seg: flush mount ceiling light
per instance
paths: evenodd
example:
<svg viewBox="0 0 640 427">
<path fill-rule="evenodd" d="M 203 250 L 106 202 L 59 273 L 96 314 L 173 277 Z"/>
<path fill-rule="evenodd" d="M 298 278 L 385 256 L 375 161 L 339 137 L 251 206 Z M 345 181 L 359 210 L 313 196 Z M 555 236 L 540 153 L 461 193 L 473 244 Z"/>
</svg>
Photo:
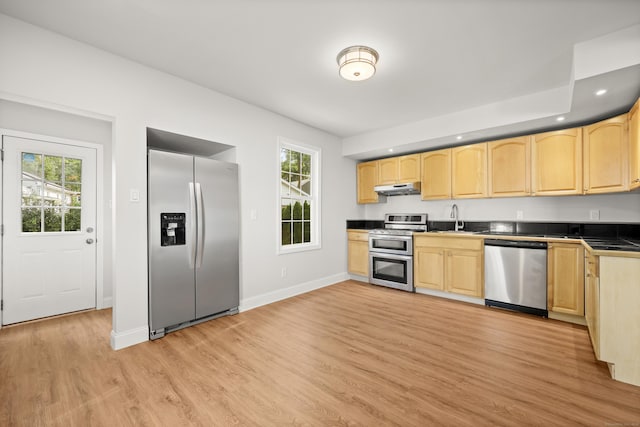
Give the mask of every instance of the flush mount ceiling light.
<svg viewBox="0 0 640 427">
<path fill-rule="evenodd" d="M 597 96 L 601 96 L 607 93 L 607 89 L 601 89 L 595 92 L 596 97 Z"/>
<path fill-rule="evenodd" d="M 368 79 L 374 75 L 376 70 L 375 67 L 379 57 L 378 52 L 369 47 L 363 46 L 352 46 L 342 50 L 337 57 L 337 62 L 339 66 L 339 72 L 341 77 L 347 80 L 354 81 L 362 81 Z"/>
</svg>

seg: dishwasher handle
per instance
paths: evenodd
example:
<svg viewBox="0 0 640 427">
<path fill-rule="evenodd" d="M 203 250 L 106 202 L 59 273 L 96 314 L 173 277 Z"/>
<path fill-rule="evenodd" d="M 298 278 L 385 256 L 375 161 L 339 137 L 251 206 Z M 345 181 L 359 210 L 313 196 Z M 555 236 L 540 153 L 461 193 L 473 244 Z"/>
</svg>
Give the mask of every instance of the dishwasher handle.
<svg viewBox="0 0 640 427">
<path fill-rule="evenodd" d="M 546 250 L 548 246 L 547 242 L 531 241 L 501 240 L 503 239 L 485 239 L 484 244 L 486 246 L 511 247 L 516 248 L 541 249 Z"/>
</svg>

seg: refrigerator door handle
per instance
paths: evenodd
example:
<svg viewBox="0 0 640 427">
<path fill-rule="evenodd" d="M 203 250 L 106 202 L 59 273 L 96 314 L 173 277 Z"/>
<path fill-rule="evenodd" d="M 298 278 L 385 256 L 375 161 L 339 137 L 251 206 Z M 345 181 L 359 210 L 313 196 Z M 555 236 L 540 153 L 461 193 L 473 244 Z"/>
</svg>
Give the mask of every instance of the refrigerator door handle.
<svg viewBox="0 0 640 427">
<path fill-rule="evenodd" d="M 204 227 L 204 217 L 203 200 L 203 196 L 201 187 L 201 183 L 195 183 L 196 196 L 197 216 L 197 246 L 195 263 L 195 267 L 199 269 L 202 265 L 202 262 L 204 246 L 204 236 L 205 232 Z"/>
<path fill-rule="evenodd" d="M 196 202 L 194 186 L 194 182 L 189 182 L 189 189 L 190 211 L 190 227 L 189 252 L 189 267 L 194 268 L 196 261 L 196 252 L 197 232 L 196 219 L 197 215 L 196 210 Z"/>
</svg>

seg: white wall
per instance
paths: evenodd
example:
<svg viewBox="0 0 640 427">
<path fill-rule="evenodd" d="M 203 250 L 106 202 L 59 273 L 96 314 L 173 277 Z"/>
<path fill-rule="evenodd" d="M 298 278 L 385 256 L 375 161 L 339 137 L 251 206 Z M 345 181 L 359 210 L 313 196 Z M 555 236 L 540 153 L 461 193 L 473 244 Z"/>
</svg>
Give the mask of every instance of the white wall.
<svg viewBox="0 0 640 427">
<path fill-rule="evenodd" d="M 105 267 L 103 271 L 103 300 L 106 306 L 111 306 L 112 296 L 112 225 L 111 210 L 110 205 L 112 176 L 111 171 L 111 144 L 112 140 L 111 129 L 111 122 L 77 115 L 27 104 L 0 99 L 0 128 L 22 131 L 35 134 L 51 136 L 99 144 L 103 146 L 103 160 L 104 180 L 103 192 L 105 196 L 104 205 L 104 213 L 103 236 L 102 241 L 104 256 L 103 260 Z"/>
<path fill-rule="evenodd" d="M 490 221 L 494 220 L 517 221 L 516 213 L 520 209 L 523 213 L 523 219 L 518 221 L 538 222 L 567 222 L 636 223 L 640 222 L 640 192 L 614 194 L 579 196 L 545 197 L 530 197 L 483 199 L 467 199 L 424 201 L 420 201 L 420 195 L 387 197 L 387 203 L 383 203 L 367 205 L 365 209 L 366 219 L 382 219 L 385 213 L 405 212 L 428 213 L 430 220 L 437 220 L 450 221 L 450 213 L 453 202 L 459 206 L 459 219 L 473 221 Z M 600 215 L 600 221 L 590 220 L 590 212 L 593 208 L 598 210 Z"/>
<path fill-rule="evenodd" d="M 240 175 L 241 231 L 241 304 L 248 301 L 248 306 L 290 293 L 286 288 L 295 286 L 294 291 L 322 285 L 346 276 L 345 218 L 359 217 L 360 210 L 355 204 L 355 162 L 342 157 L 340 140 L 336 137 L 242 102 L 3 15 L 0 15 L 0 57 L 4 59 L 0 72 L 0 91 L 78 110 L 113 117 L 113 208 L 113 264 L 114 304 L 112 346 L 119 348 L 145 340 L 147 335 L 146 204 L 127 201 L 130 188 L 140 189 L 141 200 L 146 200 L 146 126 L 235 146 Z M 277 207 L 276 192 L 278 179 L 277 140 L 278 135 L 322 148 L 322 171 L 322 250 L 276 256 Z M 249 214 L 253 208 L 257 213 L 257 220 L 251 220 Z M 288 275 L 281 279 L 281 267 L 287 267 Z"/>
</svg>

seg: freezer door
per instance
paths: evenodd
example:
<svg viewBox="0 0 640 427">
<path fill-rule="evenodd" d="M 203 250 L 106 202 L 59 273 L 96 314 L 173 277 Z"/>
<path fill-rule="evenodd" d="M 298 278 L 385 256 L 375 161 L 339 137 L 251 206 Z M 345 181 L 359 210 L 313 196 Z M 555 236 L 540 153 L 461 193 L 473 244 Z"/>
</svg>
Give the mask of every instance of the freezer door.
<svg viewBox="0 0 640 427">
<path fill-rule="evenodd" d="M 193 267 L 196 244 L 194 240 L 196 233 L 194 220 L 196 211 L 192 209 L 195 197 L 193 181 L 193 157 L 184 155 L 150 150 L 148 154 L 148 192 L 149 316 L 150 330 L 154 331 L 195 319 L 195 272 Z M 182 216 L 184 220 L 184 230 L 180 230 Z M 178 234 L 177 238 L 173 240 L 171 234 Z"/>
<path fill-rule="evenodd" d="M 238 170 L 236 164 L 195 157 L 195 174 L 196 184 L 201 190 L 196 194 L 199 204 L 199 214 L 198 223 L 202 225 L 198 234 L 202 239 L 196 259 L 196 317 L 200 318 L 238 307 L 239 303 L 239 207 Z"/>
</svg>

